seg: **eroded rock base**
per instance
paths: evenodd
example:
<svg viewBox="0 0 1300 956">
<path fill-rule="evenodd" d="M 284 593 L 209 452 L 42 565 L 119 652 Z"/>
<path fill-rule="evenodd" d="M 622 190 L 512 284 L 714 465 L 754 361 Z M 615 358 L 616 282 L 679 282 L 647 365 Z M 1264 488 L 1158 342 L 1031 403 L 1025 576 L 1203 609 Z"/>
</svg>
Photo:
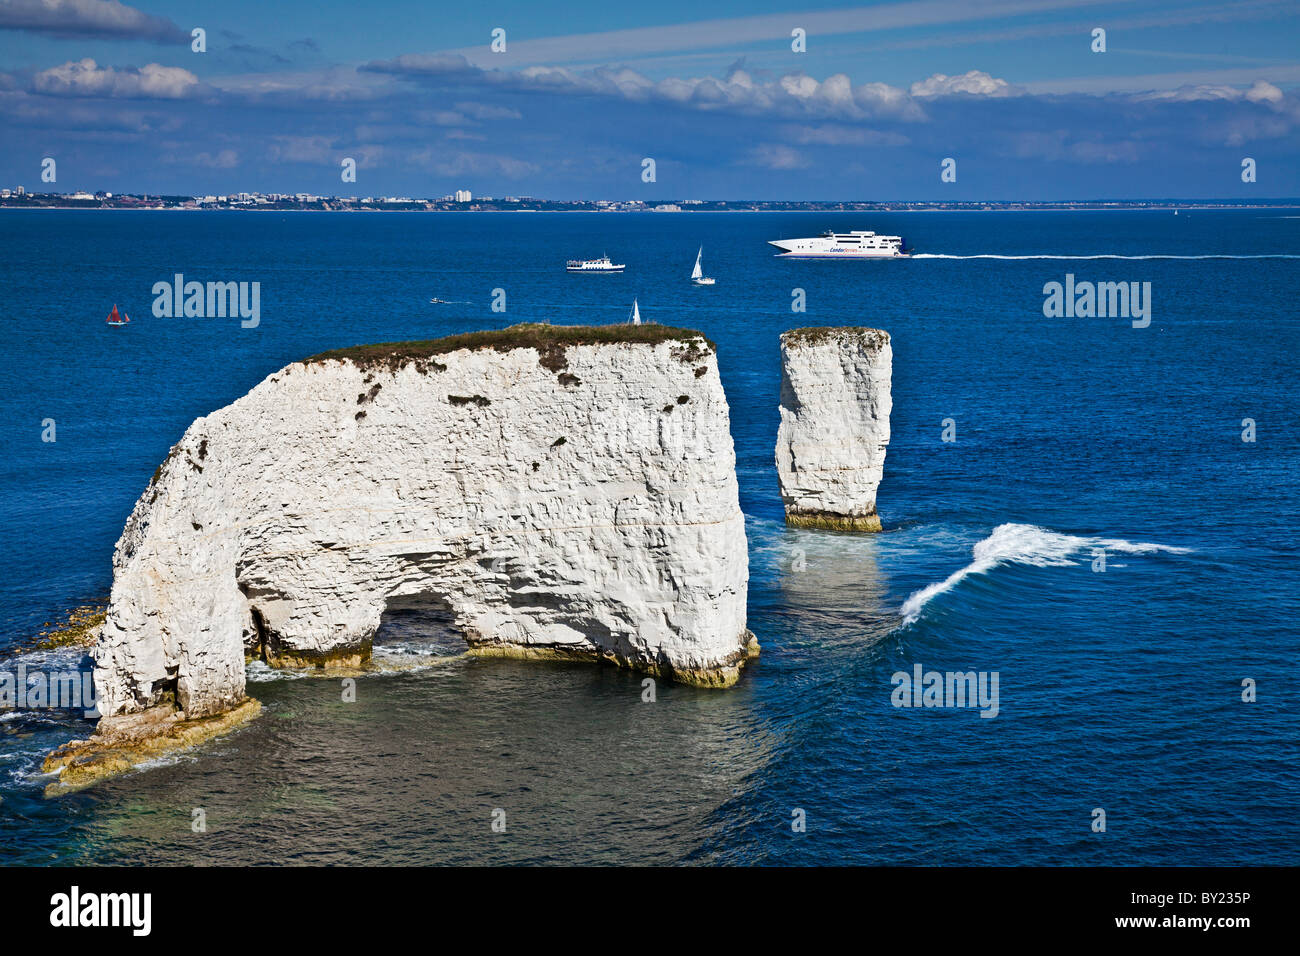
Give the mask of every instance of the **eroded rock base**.
<svg viewBox="0 0 1300 956">
<path fill-rule="evenodd" d="M 879 532 L 883 529 L 878 514 L 858 516 L 837 515 L 823 512 L 813 513 L 786 513 L 786 526 L 802 528 L 862 532 Z"/>
<path fill-rule="evenodd" d="M 372 646 L 369 641 L 359 646 L 350 646 L 311 652 L 298 652 L 290 650 L 273 651 L 269 648 L 263 649 L 257 657 L 273 668 L 308 669 L 327 670 L 331 672 L 342 669 L 362 670 L 372 657 Z"/>
<path fill-rule="evenodd" d="M 186 720 L 172 706 L 161 706 L 124 716 L 101 718 L 94 734 L 86 740 L 74 740 L 52 752 L 45 760 L 42 769 L 46 773 L 59 773 L 59 778 L 46 786 L 45 796 L 56 796 L 82 789 L 100 780 L 126 772 L 142 763 L 170 752 L 195 746 L 247 723 L 261 712 L 261 705 L 256 699 L 246 698 L 231 709 L 219 714 Z"/>
<path fill-rule="evenodd" d="M 726 688 L 735 685 L 746 662 L 759 657 L 761 648 L 754 634 L 746 629 L 743 635 L 743 647 L 732 659 L 712 668 L 685 668 L 652 662 L 627 659 L 612 652 L 592 649 L 541 645 L 520 645 L 489 643 L 471 645 L 466 654 L 476 657 L 521 660 L 602 662 L 644 673 L 662 679 L 702 688 Z"/>
</svg>

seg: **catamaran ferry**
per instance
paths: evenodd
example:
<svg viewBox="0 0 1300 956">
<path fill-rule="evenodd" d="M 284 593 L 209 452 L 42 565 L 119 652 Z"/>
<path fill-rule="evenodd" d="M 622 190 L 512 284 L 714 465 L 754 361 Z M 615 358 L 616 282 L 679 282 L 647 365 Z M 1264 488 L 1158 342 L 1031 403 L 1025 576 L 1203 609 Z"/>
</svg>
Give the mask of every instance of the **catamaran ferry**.
<svg viewBox="0 0 1300 956">
<path fill-rule="evenodd" d="M 780 257 L 842 259 L 907 257 L 910 252 L 903 250 L 903 237 L 879 235 L 871 231 L 853 231 L 842 233 L 827 231 L 819 237 L 768 241 L 772 245 L 784 250 Z"/>
<path fill-rule="evenodd" d="M 606 254 L 599 258 L 587 260 L 569 260 L 566 264 L 566 271 L 574 273 L 586 273 L 591 272 L 600 273 L 623 272 L 625 264 L 614 264 Z"/>
</svg>

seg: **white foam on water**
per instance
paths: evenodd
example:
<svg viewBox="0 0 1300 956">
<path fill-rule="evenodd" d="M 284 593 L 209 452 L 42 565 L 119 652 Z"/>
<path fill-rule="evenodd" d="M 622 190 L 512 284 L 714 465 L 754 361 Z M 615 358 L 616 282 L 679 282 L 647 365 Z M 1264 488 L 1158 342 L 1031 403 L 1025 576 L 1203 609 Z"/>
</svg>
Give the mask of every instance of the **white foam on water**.
<svg viewBox="0 0 1300 956">
<path fill-rule="evenodd" d="M 1074 255 L 1041 254 L 1029 255 L 1010 255 L 990 254 L 960 255 L 913 253 L 911 259 L 941 259 L 962 260 L 983 259 L 1006 260 L 1204 260 L 1223 259 L 1246 260 L 1269 259 L 1300 259 L 1300 254 L 1263 254 L 1241 255 L 1215 254 L 1195 255 L 1168 255 L 1164 254 L 1144 255 L 1120 255 L 1116 254 Z"/>
<path fill-rule="evenodd" d="M 302 679 L 308 675 L 302 670 L 283 668 L 272 668 L 262 660 L 252 660 L 247 663 L 245 673 L 247 683 L 265 683 L 274 681 Z"/>
<path fill-rule="evenodd" d="M 351 676 L 362 674 L 373 676 L 430 669 L 438 665 L 459 660 L 464 657 L 464 651 L 452 654 L 413 644 L 399 643 L 374 646 L 372 659 L 360 668 L 344 670 L 345 674 Z M 280 667 L 275 669 L 259 659 L 247 663 L 245 672 L 247 684 L 256 684 L 312 678 L 335 679 L 339 674 L 331 669 Z"/>
<path fill-rule="evenodd" d="M 39 670 L 46 671 L 60 670 L 65 671 L 78 669 L 81 661 L 89 655 L 91 648 L 78 646 L 66 646 L 53 648 L 42 648 L 28 647 L 13 649 L 11 655 L 0 661 L 0 669 L 13 672 L 21 663 L 29 673 Z"/>
<path fill-rule="evenodd" d="M 465 657 L 468 646 L 457 652 L 450 653 L 445 649 L 433 648 L 416 643 L 399 642 L 394 644 L 374 645 L 372 658 L 367 669 L 378 674 L 384 674 L 427 670 L 441 664 L 458 661 Z"/>
<path fill-rule="evenodd" d="M 14 765 L 4 768 L 4 775 L 14 786 L 27 786 L 42 780 L 47 780 L 53 775 L 41 773 L 41 768 L 44 758 L 52 748 L 43 746 L 35 749 L 16 750 L 0 755 L 5 761 L 14 761 Z"/>
<path fill-rule="evenodd" d="M 1076 556 L 1082 552 L 1100 550 L 1130 554 L 1166 553 L 1177 554 L 1190 553 L 1192 549 L 1118 539 L 1070 535 L 1027 524 L 1006 523 L 996 527 L 989 536 L 974 545 L 972 562 L 941 581 L 928 586 L 910 595 L 899 610 L 905 624 L 910 624 L 919 617 L 925 605 L 937 595 L 949 591 L 969 575 L 985 573 L 1000 565 L 1014 563 L 1041 567 L 1074 565 Z"/>
</svg>

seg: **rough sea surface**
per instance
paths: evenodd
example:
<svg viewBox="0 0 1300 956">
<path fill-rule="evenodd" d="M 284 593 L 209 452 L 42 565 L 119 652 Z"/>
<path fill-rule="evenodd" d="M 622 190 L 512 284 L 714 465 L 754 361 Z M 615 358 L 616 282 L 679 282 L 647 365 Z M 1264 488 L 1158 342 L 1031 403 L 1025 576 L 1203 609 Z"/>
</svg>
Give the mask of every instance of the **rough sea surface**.
<svg viewBox="0 0 1300 956">
<path fill-rule="evenodd" d="M 736 688 L 719 692 L 659 684 L 655 703 L 643 703 L 641 676 L 606 667 L 465 659 L 447 623 L 407 612 L 388 617 L 377 653 L 391 671 L 358 679 L 356 703 L 343 702 L 340 681 L 250 669 L 250 688 L 266 712 L 238 733 L 75 795 L 45 800 L 39 758 L 92 725 L 66 712 L 0 712 L 0 863 L 1279 864 L 1300 864 L 1300 784 L 1296 669 L 1300 612 L 1300 311 L 1300 220 L 1293 211 L 853 214 L 362 214 L 0 211 L 0 387 L 0 667 L 75 666 L 82 653 L 17 651 L 46 621 L 109 592 L 113 543 L 155 468 L 194 418 L 233 401 L 282 365 L 321 350 L 365 342 L 422 338 L 525 321 L 621 322 L 637 297 L 644 320 L 700 329 L 719 344 L 751 550 L 749 621 L 764 650 Z M 885 530 L 877 536 L 785 530 L 774 467 L 781 331 L 798 325 L 880 326 L 894 337 L 893 436 L 878 497 Z M 261 321 L 153 318 L 151 287 L 178 272 L 193 280 L 261 282 Z M 765 241 L 833 228 L 899 233 L 924 257 L 887 262 L 800 262 L 777 259 Z M 1151 282 L 1150 327 L 1121 318 L 1045 318 L 1043 285 L 1075 280 Z M 893 707 L 893 674 L 922 670 L 998 673 L 998 710 Z M 566 275 L 564 259 L 606 253 L 629 267 L 621 276 Z M 686 281 L 700 244 L 711 289 Z M 133 318 L 128 328 L 105 327 L 114 301 Z M 793 289 L 806 291 L 807 312 L 792 314 Z M 507 313 L 489 310 L 496 289 L 506 289 Z M 44 420 L 54 419 L 57 441 L 42 442 Z"/>
</svg>

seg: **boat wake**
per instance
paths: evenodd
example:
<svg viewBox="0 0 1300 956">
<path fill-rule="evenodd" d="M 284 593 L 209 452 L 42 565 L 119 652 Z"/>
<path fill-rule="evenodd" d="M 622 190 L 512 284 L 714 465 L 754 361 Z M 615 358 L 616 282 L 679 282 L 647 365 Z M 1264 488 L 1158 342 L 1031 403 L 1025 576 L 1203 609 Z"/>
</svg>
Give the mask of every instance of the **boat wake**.
<svg viewBox="0 0 1300 956">
<path fill-rule="evenodd" d="M 1274 259 L 1300 259 L 1300 254 L 1262 254 L 1240 255 L 1218 254 L 1194 255 L 1169 255 L 1165 254 L 1137 255 L 1102 254 L 1090 255 L 1061 255 L 1053 254 L 1011 255 L 989 254 L 961 255 L 913 253 L 911 259 L 940 259 L 963 260 L 983 259 L 1004 260 L 1068 260 L 1072 261 L 1093 260 L 1247 260 Z"/>
<path fill-rule="evenodd" d="M 1013 563 L 1042 567 L 1072 566 L 1080 553 L 1100 550 L 1130 554 L 1168 553 L 1175 554 L 1191 553 L 1191 549 L 1117 539 L 1069 535 L 1026 524 L 1006 523 L 996 527 L 988 537 L 975 544 L 971 563 L 951 575 L 912 594 L 899 610 L 905 625 L 917 620 L 926 604 L 936 596 L 950 590 L 969 575 L 986 573 L 1000 565 Z"/>
</svg>

